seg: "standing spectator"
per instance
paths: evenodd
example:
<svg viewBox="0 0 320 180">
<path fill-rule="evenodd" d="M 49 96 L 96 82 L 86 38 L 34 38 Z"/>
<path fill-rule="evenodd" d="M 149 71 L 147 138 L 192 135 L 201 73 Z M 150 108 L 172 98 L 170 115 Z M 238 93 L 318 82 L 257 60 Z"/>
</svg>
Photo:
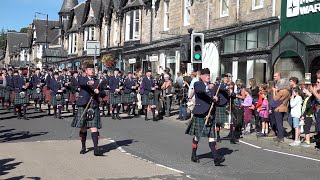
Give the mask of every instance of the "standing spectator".
<svg viewBox="0 0 320 180">
<path fill-rule="evenodd" d="M 256 84 L 256 80 L 253 78 L 252 77 L 249 81 L 251 93 L 252 93 L 253 103 L 254 106 L 256 106 L 258 102 L 259 96 L 259 88 Z M 260 125 L 259 116 L 255 108 L 254 112 L 255 128 L 255 129 L 257 133 L 260 128 Z"/>
<path fill-rule="evenodd" d="M 273 139 L 274 141 L 279 142 L 284 142 L 284 135 L 283 120 L 284 114 L 288 111 L 288 107 L 287 107 L 289 99 L 290 94 L 289 89 L 289 83 L 284 79 L 280 79 L 277 83 L 275 88 L 273 88 L 273 103 L 271 107 L 273 108 L 273 111 L 276 122 L 277 132 L 277 137 Z"/>
<path fill-rule="evenodd" d="M 200 74 L 196 72 L 192 72 L 191 75 L 192 80 L 189 87 L 188 94 L 188 98 L 192 103 L 191 108 L 190 106 L 190 111 L 192 111 L 195 105 L 195 100 L 194 93 L 195 95 L 194 88 L 194 83 L 198 81 L 199 81 L 199 77 L 198 74 Z"/>
<path fill-rule="evenodd" d="M 252 112 L 253 111 L 249 108 L 252 106 L 252 101 L 251 90 L 247 88 L 246 90 L 245 88 L 245 96 L 246 96 L 243 103 L 242 102 L 242 106 L 244 109 L 244 119 L 245 127 L 244 134 L 249 134 L 251 129 Z"/>
<path fill-rule="evenodd" d="M 295 135 L 295 128 L 293 126 L 293 119 L 290 112 L 291 110 L 291 108 L 290 108 L 288 110 L 288 122 L 292 129 L 288 134 L 288 135 L 292 134 L 292 139 L 294 139 Z M 289 80 L 289 85 L 290 83 L 291 91 L 290 91 L 291 93 L 293 89 L 298 87 L 299 79 L 295 77 L 291 77 Z M 290 107 L 290 101 L 289 100 L 289 104 L 288 106 Z"/>
<path fill-rule="evenodd" d="M 163 84 L 161 87 L 161 88 L 163 92 L 162 95 L 163 93 L 164 102 L 163 100 L 164 105 L 163 106 L 165 110 L 165 117 L 170 117 L 170 113 L 172 97 L 173 93 L 172 95 L 172 83 L 168 74 L 165 74 L 164 77 L 165 82 Z"/>
<path fill-rule="evenodd" d="M 290 113 L 293 123 L 292 127 L 295 129 L 295 135 L 294 142 L 289 145 L 291 146 L 300 146 L 300 139 L 299 120 L 301 116 L 301 112 L 302 104 L 303 101 L 302 98 L 299 94 L 299 89 L 297 88 L 293 88 L 292 91 L 292 93 L 290 101 L 290 106 L 291 108 Z"/>
<path fill-rule="evenodd" d="M 179 86 L 180 87 L 184 86 L 183 85 L 183 78 L 180 72 L 178 72 L 177 75 L 176 82 Z"/>
<path fill-rule="evenodd" d="M 305 100 L 304 100 L 302 108 L 302 112 L 301 121 L 305 122 L 304 123 L 305 142 L 305 143 L 302 144 L 303 147 L 309 147 L 311 146 L 310 137 L 310 130 L 313 120 L 314 112 L 313 105 L 314 101 L 314 97 L 311 92 L 312 92 L 312 86 L 308 86 L 308 88 L 303 88 L 303 92 L 306 96 Z"/>
<path fill-rule="evenodd" d="M 261 134 L 259 135 L 267 136 L 269 127 L 268 128 L 269 119 L 268 121 L 269 115 L 269 103 L 267 97 L 268 96 L 268 92 L 264 90 L 264 91 L 261 92 L 262 101 L 261 105 L 257 110 L 261 119 L 262 123 L 262 127 Z"/>
<path fill-rule="evenodd" d="M 316 130 L 317 134 L 315 136 L 316 139 L 318 139 L 318 143 L 317 146 L 320 146 L 320 70 L 318 70 L 316 74 L 317 78 L 315 88 L 312 89 L 312 94 L 315 96 L 317 108 L 316 115 Z"/>
</svg>

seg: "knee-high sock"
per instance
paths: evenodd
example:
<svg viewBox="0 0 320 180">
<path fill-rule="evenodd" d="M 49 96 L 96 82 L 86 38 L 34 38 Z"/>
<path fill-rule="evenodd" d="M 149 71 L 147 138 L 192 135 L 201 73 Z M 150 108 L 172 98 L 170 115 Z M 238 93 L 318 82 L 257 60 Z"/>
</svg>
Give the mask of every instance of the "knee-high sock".
<svg viewBox="0 0 320 180">
<path fill-rule="evenodd" d="M 195 140 L 195 138 L 193 138 L 192 147 L 192 155 L 196 156 L 197 149 L 198 145 L 198 141 Z"/>
<path fill-rule="evenodd" d="M 68 111 L 68 107 L 69 103 L 67 100 L 65 105 L 65 107 L 66 105 L 65 110 Z"/>
<path fill-rule="evenodd" d="M 131 111 L 131 106 L 130 108 L 131 104 L 127 104 L 127 110 L 129 115 Z"/>
<path fill-rule="evenodd" d="M 97 149 L 98 147 L 98 142 L 99 136 L 99 132 L 93 132 L 92 134 L 91 132 L 92 140 L 94 145 L 94 149 L 95 151 L 99 149 Z"/>
<path fill-rule="evenodd" d="M 26 117 L 27 106 L 24 105 L 23 108 L 23 116 Z"/>
<path fill-rule="evenodd" d="M 217 123 L 216 126 L 217 138 L 220 138 L 220 127 L 221 127 L 219 123 Z"/>
<path fill-rule="evenodd" d="M 72 105 L 73 114 L 75 114 L 75 106 L 77 105 L 73 104 Z"/>
<path fill-rule="evenodd" d="M 151 108 L 152 113 L 153 117 L 153 119 L 157 118 L 155 116 L 155 108 Z"/>
<path fill-rule="evenodd" d="M 215 159 L 218 158 L 218 149 L 217 144 L 214 140 L 213 142 L 209 142 L 209 146 L 211 150 L 213 158 Z"/>
<path fill-rule="evenodd" d="M 116 114 L 119 115 L 120 111 L 120 107 L 121 106 L 117 105 L 116 106 L 117 109 Z"/>
<path fill-rule="evenodd" d="M 62 106 L 58 106 L 58 112 L 59 118 L 61 116 Z"/>
<path fill-rule="evenodd" d="M 87 131 L 85 132 L 80 131 L 79 134 L 80 140 L 82 145 L 82 149 L 86 149 L 86 143 Z"/>
<path fill-rule="evenodd" d="M 116 107 L 116 105 L 112 105 L 112 115 L 114 115 Z"/>
<path fill-rule="evenodd" d="M 105 115 L 105 104 L 103 102 L 102 107 L 102 114 Z"/>
<path fill-rule="evenodd" d="M 54 115 L 57 115 L 57 106 L 53 106 L 54 111 Z"/>
</svg>

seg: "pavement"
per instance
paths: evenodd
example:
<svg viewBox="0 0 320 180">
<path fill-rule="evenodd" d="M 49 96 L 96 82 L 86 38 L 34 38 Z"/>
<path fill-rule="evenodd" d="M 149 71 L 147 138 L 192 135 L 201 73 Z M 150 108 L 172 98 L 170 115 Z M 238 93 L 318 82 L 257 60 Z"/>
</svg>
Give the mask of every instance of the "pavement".
<svg viewBox="0 0 320 180">
<path fill-rule="evenodd" d="M 198 179 L 202 180 L 221 179 L 243 179 L 247 180 L 264 179 L 318 179 L 319 173 L 320 159 L 317 154 L 312 154 L 296 150 L 282 149 L 276 146 L 272 146 L 261 139 L 257 139 L 254 135 L 246 136 L 236 145 L 230 144 L 228 138 L 222 138 L 222 143 L 218 144 L 220 154 L 225 156 L 226 160 L 223 166 L 215 167 L 208 145 L 208 140 L 204 138 L 200 140 L 197 154 L 200 159 L 200 163 L 190 162 L 192 137 L 184 134 L 187 122 L 175 120 L 175 117 L 165 119 L 157 122 L 145 121 L 143 116 L 132 118 L 122 115 L 123 120 L 113 120 L 109 117 L 102 118 L 103 127 L 100 131 L 102 140 L 98 143 L 105 152 L 103 157 L 94 157 L 91 151 L 84 155 L 79 155 L 80 143 L 77 136 L 77 130 L 72 139 L 68 139 L 72 130 L 70 126 L 73 117 L 69 114 L 64 114 L 64 119 L 54 119 L 42 113 L 34 112 L 31 107 L 28 113 L 30 120 L 19 120 L 4 110 L 0 110 L 0 179 Z M 89 136 L 87 143 L 89 148 L 93 147 Z M 229 134 L 224 130 L 221 135 L 225 137 Z"/>
</svg>

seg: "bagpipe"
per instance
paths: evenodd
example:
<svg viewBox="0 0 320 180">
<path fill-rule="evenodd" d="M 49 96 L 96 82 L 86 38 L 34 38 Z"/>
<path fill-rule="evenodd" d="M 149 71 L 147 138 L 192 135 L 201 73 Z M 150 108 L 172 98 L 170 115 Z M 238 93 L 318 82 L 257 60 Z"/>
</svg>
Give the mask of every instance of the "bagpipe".
<svg viewBox="0 0 320 180">
<path fill-rule="evenodd" d="M 62 80 L 58 80 L 58 84 L 59 88 L 56 94 L 56 97 L 57 101 L 61 101 L 63 97 L 63 93 L 65 90 L 66 89 L 63 85 L 63 81 Z"/>
<path fill-rule="evenodd" d="M 124 79 L 122 78 L 120 78 L 119 82 L 116 89 L 119 89 L 120 91 L 116 91 L 114 92 L 114 96 L 115 98 L 121 95 L 121 89 L 122 91 L 123 89 L 124 83 Z"/>
</svg>

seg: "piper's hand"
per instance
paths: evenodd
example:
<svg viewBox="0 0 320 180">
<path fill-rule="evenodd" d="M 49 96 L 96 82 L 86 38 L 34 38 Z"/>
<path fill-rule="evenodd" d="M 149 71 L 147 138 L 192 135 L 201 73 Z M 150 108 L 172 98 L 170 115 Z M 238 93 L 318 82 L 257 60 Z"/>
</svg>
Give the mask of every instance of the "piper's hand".
<svg viewBox="0 0 320 180">
<path fill-rule="evenodd" d="M 157 88 L 153 87 L 150 89 L 154 90 Z"/>
<path fill-rule="evenodd" d="M 209 89 L 213 89 L 214 85 L 215 84 L 209 84 Z"/>
<path fill-rule="evenodd" d="M 216 96 L 215 96 L 212 98 L 216 101 L 218 101 L 218 97 Z"/>
<path fill-rule="evenodd" d="M 130 87 L 133 89 L 134 89 L 137 87 L 135 86 Z"/>
<path fill-rule="evenodd" d="M 80 88 L 78 88 L 78 91 L 80 91 Z"/>
<path fill-rule="evenodd" d="M 94 92 L 95 94 L 99 94 L 99 90 L 97 89 L 95 89 Z"/>
<path fill-rule="evenodd" d="M 115 89 L 116 92 L 119 92 L 121 90 L 119 89 Z"/>
<path fill-rule="evenodd" d="M 95 85 L 94 84 L 94 81 L 90 80 L 89 82 L 88 80 L 88 85 L 91 86 Z"/>
</svg>

